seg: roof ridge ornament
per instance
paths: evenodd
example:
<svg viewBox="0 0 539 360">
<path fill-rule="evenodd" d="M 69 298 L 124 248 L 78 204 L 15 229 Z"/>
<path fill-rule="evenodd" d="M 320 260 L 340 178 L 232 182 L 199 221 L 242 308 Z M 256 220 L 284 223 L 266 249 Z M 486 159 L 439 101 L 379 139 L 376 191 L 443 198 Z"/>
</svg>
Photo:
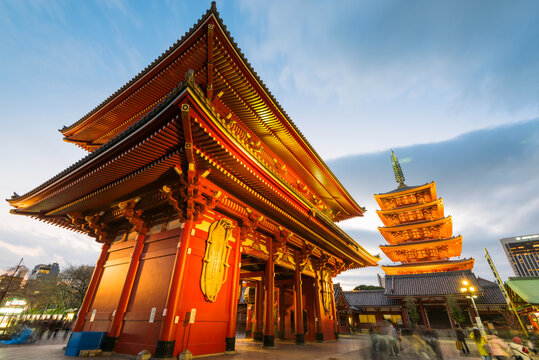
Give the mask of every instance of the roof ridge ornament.
<svg viewBox="0 0 539 360">
<path fill-rule="evenodd" d="M 402 169 L 398 160 L 396 156 L 393 151 L 392 149 L 391 151 L 391 155 L 392 167 L 393 169 L 396 182 L 399 184 L 398 188 L 406 187 L 406 184 L 404 183 L 405 179 Z"/>
</svg>

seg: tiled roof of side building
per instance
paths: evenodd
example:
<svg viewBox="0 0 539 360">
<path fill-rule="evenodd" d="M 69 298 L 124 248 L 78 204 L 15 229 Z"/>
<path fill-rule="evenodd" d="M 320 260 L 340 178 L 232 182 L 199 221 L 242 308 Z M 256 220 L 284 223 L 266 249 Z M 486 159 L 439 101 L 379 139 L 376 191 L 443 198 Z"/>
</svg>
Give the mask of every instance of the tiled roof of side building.
<svg viewBox="0 0 539 360">
<path fill-rule="evenodd" d="M 334 292 L 334 296 L 336 301 L 337 301 L 339 297 L 341 292 L 343 291 L 340 285 L 340 283 L 335 283 L 334 285 L 333 283 Z"/>
<path fill-rule="evenodd" d="M 479 290 L 480 287 L 474 274 L 469 270 L 462 270 L 460 271 L 454 271 L 433 273 L 406 275 L 387 275 L 385 282 L 386 287 L 384 294 L 391 297 L 420 296 L 430 296 L 455 294 L 460 294 L 461 283 L 464 279 L 470 282 L 474 286 Z"/>
<path fill-rule="evenodd" d="M 393 306 L 399 306 L 400 304 L 397 299 L 388 298 L 384 293 L 384 288 L 379 290 L 371 290 L 349 291 L 345 291 L 344 295 L 350 306 L 357 309 L 362 307 L 366 307 Z"/>
<path fill-rule="evenodd" d="M 494 305 L 498 304 L 505 305 L 507 304 L 504 297 L 502 292 L 499 287 L 495 283 L 494 285 L 490 284 L 491 285 L 481 285 L 481 289 L 484 293 L 482 295 L 477 297 L 476 302 L 478 304 L 490 305 Z"/>
</svg>

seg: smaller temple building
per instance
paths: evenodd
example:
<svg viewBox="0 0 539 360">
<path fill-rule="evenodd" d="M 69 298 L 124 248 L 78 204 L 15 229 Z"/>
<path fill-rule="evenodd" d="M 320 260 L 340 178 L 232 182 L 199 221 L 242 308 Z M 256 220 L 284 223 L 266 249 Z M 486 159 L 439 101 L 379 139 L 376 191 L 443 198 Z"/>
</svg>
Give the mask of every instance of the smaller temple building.
<svg viewBox="0 0 539 360">
<path fill-rule="evenodd" d="M 462 295 L 459 288 L 462 279 L 467 279 L 478 287 L 480 295 L 475 299 L 479 314 L 486 328 L 493 327 L 501 330 L 514 322 L 501 291 L 495 283 L 475 276 L 471 271 L 436 273 L 420 276 L 403 275 L 386 277 L 385 282 L 385 288 L 377 290 L 343 291 L 339 284 L 335 284 L 335 301 L 339 316 L 339 333 L 366 332 L 371 328 L 388 321 L 401 328 L 412 328 L 414 324 L 410 317 L 410 309 L 408 303 L 413 301 L 415 310 L 419 316 L 417 324 L 420 328 L 442 330 L 454 329 L 457 322 L 452 315 L 454 310 L 450 306 L 457 306 L 462 315 L 460 325 L 464 327 L 472 326 L 476 313 L 469 299 Z"/>
</svg>

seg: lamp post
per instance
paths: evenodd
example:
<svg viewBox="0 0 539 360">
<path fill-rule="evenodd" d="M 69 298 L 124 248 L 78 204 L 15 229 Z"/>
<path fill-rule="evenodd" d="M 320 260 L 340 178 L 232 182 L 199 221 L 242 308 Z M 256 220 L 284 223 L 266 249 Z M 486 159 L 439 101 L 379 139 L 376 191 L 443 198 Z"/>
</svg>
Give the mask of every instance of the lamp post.
<svg viewBox="0 0 539 360">
<path fill-rule="evenodd" d="M 465 294 L 466 298 L 467 298 L 471 299 L 476 315 L 476 321 L 479 328 L 484 335 L 484 331 L 485 333 L 482 323 L 476 304 L 474 299 L 477 297 L 476 293 L 477 289 L 475 287 L 471 286 L 469 282 L 466 280 L 462 280 L 462 283 L 461 281 L 462 286 L 460 289 L 461 293 Z"/>
</svg>

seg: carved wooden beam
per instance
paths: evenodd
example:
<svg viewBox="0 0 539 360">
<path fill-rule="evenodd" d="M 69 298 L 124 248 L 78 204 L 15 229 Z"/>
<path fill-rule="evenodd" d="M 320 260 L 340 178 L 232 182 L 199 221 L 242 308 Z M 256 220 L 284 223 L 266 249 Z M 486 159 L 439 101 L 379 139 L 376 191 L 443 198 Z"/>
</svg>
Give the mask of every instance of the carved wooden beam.
<svg viewBox="0 0 539 360">
<path fill-rule="evenodd" d="M 131 225 L 133 225 L 133 229 L 140 234 L 146 234 L 149 229 L 148 228 L 147 224 L 142 217 L 143 211 L 141 210 L 136 210 L 135 208 L 137 204 L 141 199 L 137 197 L 137 198 L 123 202 L 118 204 L 118 208 L 120 209 L 122 215 L 128 220 Z"/>
<path fill-rule="evenodd" d="M 240 225 L 239 224 L 240 230 L 240 237 L 241 241 L 245 241 L 248 235 L 254 231 L 258 227 L 260 222 L 264 219 L 264 216 L 258 213 L 247 207 L 245 209 L 248 214 L 248 218 L 243 218 L 239 221 Z"/>
<path fill-rule="evenodd" d="M 287 243 L 290 239 L 293 234 L 289 231 L 279 226 L 279 232 L 275 238 L 273 242 L 273 255 L 274 253 L 273 260 L 276 261 L 282 258 L 285 253 L 286 255 L 287 249 Z"/>
<path fill-rule="evenodd" d="M 85 217 L 86 226 L 92 230 L 90 235 L 95 237 L 97 242 L 104 243 L 106 238 L 108 237 L 108 233 L 106 224 L 100 222 L 102 215 L 102 213 L 96 214 Z"/>
</svg>

